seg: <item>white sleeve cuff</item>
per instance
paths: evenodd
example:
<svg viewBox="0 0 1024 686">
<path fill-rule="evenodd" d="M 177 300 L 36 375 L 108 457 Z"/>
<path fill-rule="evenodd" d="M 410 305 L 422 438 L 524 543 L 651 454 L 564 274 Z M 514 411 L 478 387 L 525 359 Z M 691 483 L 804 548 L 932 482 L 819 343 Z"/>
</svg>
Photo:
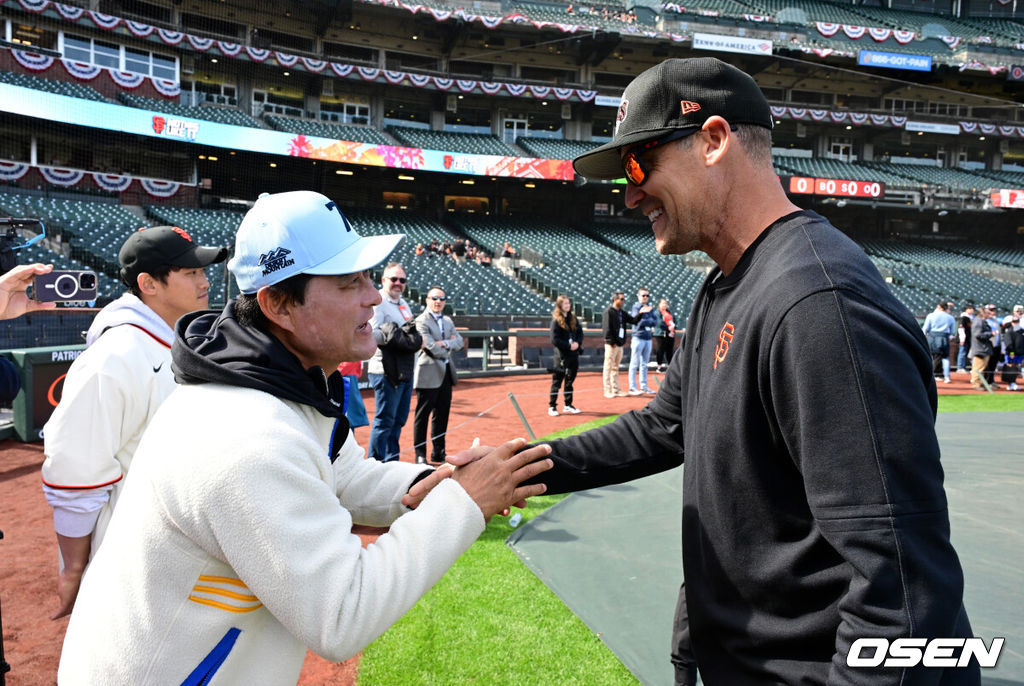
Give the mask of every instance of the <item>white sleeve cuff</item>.
<svg viewBox="0 0 1024 686">
<path fill-rule="evenodd" d="M 76 538 L 88 535 L 94 530 L 100 511 L 109 500 L 110 487 L 80 491 L 52 488 L 44 484 L 43 489 L 46 499 L 54 510 L 54 530 L 60 535 Z"/>
</svg>

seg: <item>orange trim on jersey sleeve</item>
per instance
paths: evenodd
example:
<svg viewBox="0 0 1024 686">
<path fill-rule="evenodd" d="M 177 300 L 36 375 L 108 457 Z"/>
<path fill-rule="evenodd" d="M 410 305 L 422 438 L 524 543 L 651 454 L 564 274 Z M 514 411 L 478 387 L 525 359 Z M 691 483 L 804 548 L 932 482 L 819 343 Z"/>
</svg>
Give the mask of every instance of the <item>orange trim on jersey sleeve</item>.
<svg viewBox="0 0 1024 686">
<path fill-rule="evenodd" d="M 143 327 L 133 323 L 128 323 L 128 325 L 138 329 L 144 332 L 161 345 L 168 349 L 172 347 L 171 345 Z"/>
<path fill-rule="evenodd" d="M 44 477 L 42 481 L 47 487 L 65 490 L 87 490 L 99 488 L 117 483 L 119 481 L 123 478 L 123 474 L 110 481 L 94 485 L 89 485 L 75 486 L 55 484 L 48 482 Z"/>
</svg>

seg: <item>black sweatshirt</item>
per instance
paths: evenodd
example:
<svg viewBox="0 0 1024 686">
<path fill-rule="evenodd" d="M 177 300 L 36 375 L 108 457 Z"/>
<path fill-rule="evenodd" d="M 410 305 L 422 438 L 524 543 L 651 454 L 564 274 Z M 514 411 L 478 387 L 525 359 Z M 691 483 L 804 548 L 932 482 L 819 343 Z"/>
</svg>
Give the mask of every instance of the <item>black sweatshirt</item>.
<svg viewBox="0 0 1024 686">
<path fill-rule="evenodd" d="M 859 637 L 969 637 L 972 633 L 962 604 L 963 572 L 950 542 L 948 514 L 934 423 L 936 395 L 928 346 L 914 318 L 889 292 L 875 267 L 854 243 L 813 212 L 799 212 L 779 219 L 751 245 L 728 277 L 713 269 L 702 287 L 687 323 L 687 346 L 673 359 L 664 384 L 649 406 L 580 436 L 552 442 L 555 469 L 539 476 L 553 494 L 618 483 L 672 468 L 686 459 L 683 493 L 683 567 L 693 649 L 706 684 L 970 684 L 979 682 L 979 668 L 949 669 L 943 675 L 919 669 L 852 669 L 845 664 L 851 643 Z"/>
</svg>

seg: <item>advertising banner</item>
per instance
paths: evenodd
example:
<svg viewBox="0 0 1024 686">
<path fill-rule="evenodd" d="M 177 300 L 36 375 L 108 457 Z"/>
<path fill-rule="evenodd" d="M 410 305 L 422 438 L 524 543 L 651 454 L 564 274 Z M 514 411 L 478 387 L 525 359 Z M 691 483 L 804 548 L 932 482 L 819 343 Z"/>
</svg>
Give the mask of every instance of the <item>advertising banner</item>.
<svg viewBox="0 0 1024 686">
<path fill-rule="evenodd" d="M 695 33 L 693 39 L 693 48 L 698 49 L 737 53 L 765 55 L 771 55 L 773 51 L 773 44 L 770 40 L 746 38 L 716 34 Z"/>
<path fill-rule="evenodd" d="M 570 181 L 575 177 L 571 161 L 494 155 L 476 155 L 407 147 L 371 144 L 306 136 L 301 134 L 236 126 L 103 102 L 88 101 L 0 83 L 0 111 L 52 121 L 222 148 L 270 154 L 303 157 L 346 163 L 434 172 L 444 172 L 475 175 Z"/>
<path fill-rule="evenodd" d="M 858 65 L 897 69 L 923 71 L 932 71 L 932 56 L 927 56 L 865 50 L 859 50 L 858 55 Z"/>
</svg>

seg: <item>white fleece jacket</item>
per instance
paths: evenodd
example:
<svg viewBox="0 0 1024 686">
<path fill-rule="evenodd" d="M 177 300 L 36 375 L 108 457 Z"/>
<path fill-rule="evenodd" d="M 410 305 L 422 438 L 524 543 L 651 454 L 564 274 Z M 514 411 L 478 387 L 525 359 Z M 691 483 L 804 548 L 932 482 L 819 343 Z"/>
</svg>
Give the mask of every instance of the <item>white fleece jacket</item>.
<svg viewBox="0 0 1024 686">
<path fill-rule="evenodd" d="M 437 486 L 414 512 L 399 502 L 423 466 L 367 460 L 350 433 L 333 465 L 327 453 L 335 423 L 310 407 L 246 388 L 206 384 L 176 388 L 150 424 L 135 456 L 133 470 L 102 547 L 86 573 L 66 635 L 58 676 L 58 684 L 296 684 L 307 647 L 329 660 L 347 660 L 382 633 L 422 596 L 484 529 L 483 514 L 460 485 L 450 479 Z M 392 527 L 365 550 L 351 529 L 353 522 Z"/>
</svg>

